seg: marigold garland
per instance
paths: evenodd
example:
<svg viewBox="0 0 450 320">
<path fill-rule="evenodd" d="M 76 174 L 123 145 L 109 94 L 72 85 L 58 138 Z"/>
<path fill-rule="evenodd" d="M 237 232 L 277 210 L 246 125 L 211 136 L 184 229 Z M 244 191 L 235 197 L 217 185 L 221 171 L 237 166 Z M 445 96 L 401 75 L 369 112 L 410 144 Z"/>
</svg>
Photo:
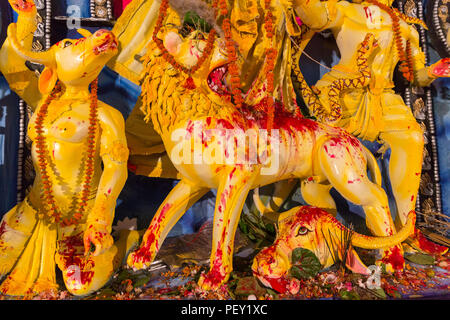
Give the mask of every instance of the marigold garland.
<svg viewBox="0 0 450 320">
<path fill-rule="evenodd" d="M 90 192 L 92 178 L 94 170 L 94 165 L 96 142 L 95 138 L 98 125 L 97 111 L 98 107 L 97 100 L 97 94 L 98 80 L 95 80 L 91 85 L 89 125 L 87 142 L 86 161 L 84 171 L 84 183 L 82 187 L 81 194 L 72 218 L 67 218 L 61 219 L 61 214 L 58 208 L 52 191 L 53 185 L 47 170 L 49 165 L 47 159 L 50 159 L 47 148 L 46 137 L 43 135 L 44 131 L 44 126 L 43 124 L 48 113 L 48 108 L 52 101 L 56 99 L 61 92 L 61 86 L 59 82 L 57 84 L 41 106 L 37 112 L 35 123 L 35 128 L 37 135 L 35 142 L 39 170 L 43 187 L 43 191 L 41 194 L 41 200 L 45 209 L 45 213 L 40 211 L 39 218 L 43 219 L 45 215 L 51 223 L 55 222 L 65 226 L 75 224 L 81 220 L 86 207 Z"/>
<path fill-rule="evenodd" d="M 241 108 L 244 102 L 242 97 L 240 76 L 239 69 L 236 63 L 237 59 L 237 55 L 235 43 L 232 38 L 231 23 L 230 19 L 227 17 L 228 13 L 228 5 L 227 0 L 218 0 L 218 11 L 215 12 L 225 17 L 222 23 L 222 28 L 224 32 L 225 40 L 225 44 L 228 57 L 228 71 L 230 75 L 231 88 L 232 92 L 232 96 L 235 104 L 237 108 Z"/>
<path fill-rule="evenodd" d="M 419 24 L 423 26 L 425 25 L 421 20 L 409 17 L 401 13 L 397 10 L 392 8 L 389 6 L 379 2 L 376 0 L 363 0 L 366 2 L 377 6 L 390 15 L 393 25 L 394 39 L 399 57 L 400 63 L 399 69 L 402 73 L 405 79 L 411 82 L 414 80 L 414 75 L 411 61 L 412 57 L 411 55 L 407 55 L 407 53 L 403 45 L 400 27 L 400 19 L 403 19 L 407 22 Z M 407 20 L 404 19 L 407 17 Z"/>
<path fill-rule="evenodd" d="M 274 47 L 267 49 L 266 54 L 266 62 L 265 71 L 267 82 L 267 96 L 266 100 L 267 112 L 267 130 L 271 130 L 273 128 L 274 116 L 274 71 L 276 59 L 278 52 Z M 266 35 L 273 47 L 274 25 L 274 17 L 270 9 L 271 0 L 265 0 L 264 4 L 266 13 L 264 18 L 265 22 L 264 27 L 266 31 Z"/>
<path fill-rule="evenodd" d="M 407 59 L 406 60 L 408 64 L 408 67 L 412 74 L 412 78 L 413 78 L 414 72 L 414 67 L 413 63 L 412 50 L 410 40 L 407 40 L 406 43 L 406 55 Z"/>
<path fill-rule="evenodd" d="M 188 77 L 185 83 L 184 87 L 188 89 L 195 89 L 195 84 L 192 78 L 192 74 L 194 74 L 202 65 L 205 61 L 211 54 L 214 47 L 214 43 L 216 35 L 216 31 L 212 28 L 209 33 L 206 46 L 203 53 L 201 57 L 198 58 L 197 63 L 193 67 L 189 68 L 182 65 L 175 61 L 175 59 L 168 51 L 165 47 L 163 41 L 158 38 L 157 36 L 162 27 L 163 22 L 167 14 L 167 11 L 169 7 L 169 0 L 162 0 L 159 10 L 159 14 L 154 30 L 152 37 L 157 46 L 162 53 L 163 58 L 175 68 L 175 69 L 188 75 Z"/>
</svg>

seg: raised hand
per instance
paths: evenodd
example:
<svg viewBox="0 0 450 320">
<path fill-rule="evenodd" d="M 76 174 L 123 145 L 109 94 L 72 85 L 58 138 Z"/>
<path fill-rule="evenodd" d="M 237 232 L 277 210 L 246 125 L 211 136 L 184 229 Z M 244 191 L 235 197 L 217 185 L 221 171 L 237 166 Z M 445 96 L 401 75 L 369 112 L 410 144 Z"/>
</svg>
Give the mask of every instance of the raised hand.
<svg viewBox="0 0 450 320">
<path fill-rule="evenodd" d="M 101 224 L 90 224 L 84 233 L 83 242 L 84 240 L 85 256 L 89 253 L 91 245 L 92 243 L 95 247 L 95 250 L 92 256 L 97 256 L 105 251 L 111 247 L 115 243 L 112 237 L 105 226 Z"/>
<path fill-rule="evenodd" d="M 33 0 L 8 0 L 10 4 L 14 11 L 21 15 L 35 16 L 37 14 L 37 10 L 35 4 Z"/>
<path fill-rule="evenodd" d="M 429 67 L 428 72 L 430 76 L 435 77 L 450 77 L 450 58 L 444 58 Z"/>
</svg>

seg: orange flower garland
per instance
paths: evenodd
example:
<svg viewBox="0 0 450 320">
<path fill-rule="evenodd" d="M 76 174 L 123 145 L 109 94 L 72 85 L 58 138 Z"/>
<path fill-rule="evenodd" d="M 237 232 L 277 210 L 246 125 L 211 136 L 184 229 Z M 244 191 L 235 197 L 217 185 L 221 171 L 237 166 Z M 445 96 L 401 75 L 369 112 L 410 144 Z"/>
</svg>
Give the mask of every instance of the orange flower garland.
<svg viewBox="0 0 450 320">
<path fill-rule="evenodd" d="M 68 224 L 74 224 L 82 218 L 87 205 L 87 202 L 89 199 L 91 182 L 94 171 L 95 152 L 96 146 L 96 133 L 97 129 L 98 109 L 97 90 L 98 92 L 98 79 L 93 81 L 91 88 L 91 101 L 89 119 L 89 123 L 87 145 L 86 157 L 87 161 L 84 170 L 84 176 L 85 174 L 84 182 L 81 193 L 80 201 L 78 206 L 75 211 L 72 219 L 70 220 L 66 219 L 63 223 Z"/>
<path fill-rule="evenodd" d="M 275 88 L 274 87 L 274 70 L 276 59 L 278 53 L 277 50 L 273 48 L 268 49 L 266 53 L 266 70 L 265 74 L 267 75 L 267 89 L 268 95 L 266 99 L 267 111 L 268 115 L 267 124 L 267 130 L 271 130 L 273 128 L 274 116 L 274 96 L 273 96 Z M 266 35 L 273 45 L 272 39 L 274 35 L 274 17 L 270 9 L 271 0 L 265 0 L 265 8 L 266 12 L 265 19 L 265 23 L 264 27 L 266 31 Z"/>
<path fill-rule="evenodd" d="M 229 61 L 228 68 L 231 78 L 231 82 L 232 94 L 235 105 L 239 108 L 242 106 L 243 102 L 241 87 L 239 70 L 236 63 L 237 57 L 236 49 L 234 41 L 232 40 L 231 25 L 231 21 L 227 16 L 229 12 L 227 0 L 214 0 L 211 7 L 216 8 L 221 15 L 225 16 L 222 25 L 225 37 L 225 42 Z M 274 86 L 274 75 L 273 73 L 278 52 L 273 48 L 269 48 L 266 53 L 266 58 L 265 73 L 267 76 L 267 89 L 268 95 L 265 99 L 265 110 L 268 114 L 267 130 L 271 130 L 273 127 L 274 113 L 274 100 L 273 96 Z M 265 9 L 266 11 L 264 29 L 265 28 L 267 38 L 272 39 L 274 35 L 274 29 L 273 25 L 274 21 L 274 17 L 270 9 L 271 0 L 265 0 Z M 255 107 L 258 112 L 261 108 L 261 106 L 259 107 Z"/>
<path fill-rule="evenodd" d="M 168 52 L 163 43 L 157 36 L 162 27 L 163 21 L 166 16 L 169 5 L 169 0 L 162 0 L 161 5 L 159 10 L 159 14 L 154 31 L 152 37 L 153 40 L 161 51 L 163 58 L 175 68 L 175 69 L 188 75 L 188 77 L 184 85 L 185 88 L 190 89 L 195 89 L 195 84 L 193 80 L 191 75 L 195 73 L 202 65 L 207 58 L 211 54 L 214 47 L 214 43 L 216 34 L 216 31 L 212 28 L 208 35 L 207 44 L 202 55 L 197 62 L 192 68 L 188 68 L 176 62 L 174 57 Z"/>
<path fill-rule="evenodd" d="M 393 25 L 394 39 L 399 57 L 400 65 L 399 69 L 402 73 L 405 79 L 411 82 L 414 80 L 414 76 L 412 66 L 412 62 L 407 60 L 412 59 L 411 55 L 408 55 L 403 46 L 403 42 L 400 29 L 400 16 L 403 17 L 400 13 L 389 6 L 381 3 L 376 0 L 364 0 L 364 1 L 377 6 L 390 15 Z M 416 21 L 415 23 L 424 24 Z"/>
<path fill-rule="evenodd" d="M 53 196 L 52 189 L 53 186 L 48 174 L 47 169 L 48 166 L 47 159 L 48 158 L 44 133 L 43 123 L 48 111 L 49 104 L 58 96 L 61 91 L 60 83 L 58 83 L 46 99 L 44 103 L 40 108 L 36 116 L 35 127 L 37 135 L 35 142 L 39 170 L 43 187 L 43 191 L 41 195 L 41 199 L 47 213 L 48 218 L 52 222 L 59 222 L 60 215 Z M 39 211 L 39 218 L 43 219 L 44 213 Z"/>
<path fill-rule="evenodd" d="M 408 67 L 411 72 L 411 82 L 413 79 L 413 72 L 414 68 L 413 64 L 412 51 L 410 40 L 407 40 L 406 43 L 406 60 L 408 64 Z"/>
<path fill-rule="evenodd" d="M 226 49 L 227 49 L 228 59 L 228 72 L 230 73 L 232 94 L 235 105 L 239 108 L 242 108 L 243 101 L 241 89 L 240 76 L 238 67 L 236 63 L 237 59 L 237 55 L 236 50 L 235 43 L 232 39 L 231 24 L 230 18 L 226 17 L 223 21 L 222 26 L 224 32 Z M 218 3 L 219 13 L 224 16 L 228 16 L 228 7 L 227 0 L 219 0 Z"/>
<path fill-rule="evenodd" d="M 87 205 L 88 198 L 90 193 L 91 182 L 94 169 L 94 163 L 96 143 L 95 137 L 98 124 L 97 113 L 98 106 L 97 103 L 97 93 L 98 79 L 92 83 L 89 125 L 87 143 L 86 162 L 84 172 L 85 176 L 80 198 L 78 202 L 72 218 L 67 218 L 61 219 L 61 214 L 57 206 L 52 192 L 53 186 L 52 182 L 49 177 L 47 169 L 49 165 L 47 159 L 51 159 L 48 154 L 46 139 L 44 135 L 44 128 L 43 124 L 48 112 L 48 108 L 50 104 L 61 92 L 61 84 L 57 84 L 41 106 L 36 116 L 35 127 L 37 135 L 35 141 L 38 163 L 43 189 L 41 196 L 41 200 L 46 210 L 46 215 L 49 221 L 59 223 L 63 226 L 67 226 L 78 222 L 82 219 L 84 211 Z M 38 217 L 44 219 L 44 213 L 40 212 Z"/>
</svg>

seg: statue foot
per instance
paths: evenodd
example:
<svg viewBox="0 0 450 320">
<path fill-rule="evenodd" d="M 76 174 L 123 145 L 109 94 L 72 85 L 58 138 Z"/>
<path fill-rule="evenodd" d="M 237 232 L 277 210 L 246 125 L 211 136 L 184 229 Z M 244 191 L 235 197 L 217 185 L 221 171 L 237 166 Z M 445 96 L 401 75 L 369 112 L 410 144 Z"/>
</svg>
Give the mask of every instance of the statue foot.
<svg viewBox="0 0 450 320">
<path fill-rule="evenodd" d="M 144 269 L 148 268 L 156 257 L 156 250 L 152 250 L 147 247 L 148 246 L 144 246 L 129 254 L 127 260 L 127 265 L 132 268 L 137 270 Z"/>
<path fill-rule="evenodd" d="M 33 292 L 39 293 L 44 292 L 51 292 L 55 294 L 59 291 L 58 290 L 59 286 L 54 282 L 50 280 L 39 280 L 37 281 L 36 281 L 33 287 Z"/>
<path fill-rule="evenodd" d="M 222 286 L 224 284 L 225 284 L 228 279 L 230 275 L 230 273 L 225 271 L 223 268 L 213 268 L 207 273 L 202 273 L 199 280 L 198 284 L 200 288 L 206 291 L 215 291 L 219 290 Z"/>
</svg>

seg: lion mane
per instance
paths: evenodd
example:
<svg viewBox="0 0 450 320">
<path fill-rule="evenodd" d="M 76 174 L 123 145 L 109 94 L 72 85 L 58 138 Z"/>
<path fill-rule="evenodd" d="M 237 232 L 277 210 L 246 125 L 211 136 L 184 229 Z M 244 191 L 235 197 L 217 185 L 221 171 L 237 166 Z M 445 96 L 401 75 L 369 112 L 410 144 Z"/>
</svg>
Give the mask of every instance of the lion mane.
<svg viewBox="0 0 450 320">
<path fill-rule="evenodd" d="M 223 104 L 219 105 L 208 98 L 207 93 L 204 88 L 186 89 L 184 83 L 188 76 L 177 70 L 163 58 L 161 51 L 156 46 L 156 44 L 151 43 L 148 52 L 143 60 L 145 68 L 145 73 L 142 82 L 142 96 L 143 104 L 141 109 L 145 116 L 144 120 L 147 122 L 152 121 L 155 129 L 158 134 L 163 135 L 170 131 L 170 128 L 181 122 L 202 117 L 210 116 L 216 118 L 229 119 L 232 114 L 236 111 L 235 107 L 224 99 Z"/>
</svg>

